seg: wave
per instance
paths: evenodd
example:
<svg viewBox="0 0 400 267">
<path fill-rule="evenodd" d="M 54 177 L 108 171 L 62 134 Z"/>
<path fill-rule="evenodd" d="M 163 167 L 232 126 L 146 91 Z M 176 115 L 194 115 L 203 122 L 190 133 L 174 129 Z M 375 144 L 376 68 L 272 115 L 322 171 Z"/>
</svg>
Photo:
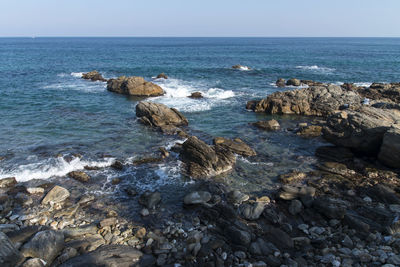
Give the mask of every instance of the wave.
<svg viewBox="0 0 400 267">
<path fill-rule="evenodd" d="M 294 68 L 299 69 L 306 70 L 315 72 L 326 73 L 332 73 L 337 69 L 333 68 L 325 67 L 321 67 L 317 65 L 306 66 L 300 65 L 301 66 L 297 66 Z"/>
<path fill-rule="evenodd" d="M 370 82 L 356 82 L 358 83 L 354 83 L 354 85 L 361 87 L 369 87 L 373 84 Z"/>
<path fill-rule="evenodd" d="M 82 78 L 84 72 L 73 72 L 69 74 L 72 76 L 78 78 Z"/>
<path fill-rule="evenodd" d="M 111 165 L 115 160 L 114 158 L 109 158 L 99 161 L 91 161 L 83 160 L 78 157 L 73 158 L 72 160 L 68 162 L 62 157 L 58 157 L 56 158 L 49 158 L 42 161 L 37 162 L 19 166 L 12 170 L 8 171 L 2 170 L 0 168 L 0 178 L 11 177 L 15 177 L 18 182 L 22 182 L 27 181 L 33 179 L 47 179 L 53 177 L 64 176 L 71 171 L 80 170 L 84 169 L 84 166 L 99 167 L 107 167 Z"/>
</svg>

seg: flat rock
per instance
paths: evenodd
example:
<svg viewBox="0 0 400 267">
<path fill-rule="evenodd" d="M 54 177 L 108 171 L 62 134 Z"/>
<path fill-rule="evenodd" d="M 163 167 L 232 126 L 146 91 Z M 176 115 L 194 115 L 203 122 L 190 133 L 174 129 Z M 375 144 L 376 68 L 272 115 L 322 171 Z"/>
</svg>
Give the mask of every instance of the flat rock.
<svg viewBox="0 0 400 267">
<path fill-rule="evenodd" d="M 41 203 L 45 205 L 46 204 L 53 204 L 62 202 L 67 199 L 70 195 L 70 194 L 68 190 L 60 186 L 55 185 L 50 191 L 49 191 L 43 199 Z"/>
<path fill-rule="evenodd" d="M 112 79 L 108 80 L 107 85 L 107 90 L 117 93 L 134 96 L 160 96 L 165 93 L 163 89 L 159 86 L 151 82 L 146 81 L 141 77 L 132 76 L 130 77 L 122 76 L 116 79 Z"/>
<path fill-rule="evenodd" d="M 253 149 L 240 139 L 238 138 L 233 139 L 233 140 L 221 137 L 215 137 L 213 141 L 215 146 L 220 146 L 231 151 L 232 152 L 236 154 L 241 155 L 246 157 L 250 156 L 254 156 L 257 154 L 256 153 Z"/>
</svg>

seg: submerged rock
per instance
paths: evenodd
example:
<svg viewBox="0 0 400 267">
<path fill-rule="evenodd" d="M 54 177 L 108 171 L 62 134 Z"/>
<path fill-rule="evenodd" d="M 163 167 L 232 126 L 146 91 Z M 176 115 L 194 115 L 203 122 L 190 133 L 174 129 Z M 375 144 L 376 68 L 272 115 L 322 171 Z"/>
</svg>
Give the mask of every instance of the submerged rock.
<svg viewBox="0 0 400 267">
<path fill-rule="evenodd" d="M 215 146 L 220 146 L 231 151 L 236 154 L 248 157 L 249 156 L 255 156 L 256 152 L 239 138 L 236 138 L 233 140 L 221 137 L 216 137 L 213 141 Z"/>
<path fill-rule="evenodd" d="M 136 114 L 139 119 L 143 124 L 155 127 L 159 129 L 164 132 L 176 132 L 178 126 L 184 126 L 188 125 L 188 121 L 184 115 L 174 108 L 170 108 L 165 105 L 157 103 L 151 102 L 146 102 L 142 101 L 137 104 L 136 109 Z"/>
<path fill-rule="evenodd" d="M 273 119 L 272 120 L 264 121 L 259 121 L 252 124 L 258 128 L 268 131 L 273 131 L 278 130 L 280 129 L 280 125 L 279 122 Z"/>
<path fill-rule="evenodd" d="M 156 78 L 156 79 L 160 79 L 160 78 L 164 79 L 168 79 L 168 77 L 165 73 L 161 73 L 157 75 Z"/>
<path fill-rule="evenodd" d="M 206 178 L 220 174 L 227 171 L 231 170 L 236 161 L 234 154 L 229 150 L 221 146 L 210 146 L 205 143 L 194 136 L 191 136 L 183 143 L 182 147 L 182 151 L 180 157 L 184 164 L 184 168 L 186 173 L 190 176 L 196 178 Z"/>
<path fill-rule="evenodd" d="M 321 135 L 322 131 L 322 126 L 314 125 L 310 125 L 305 127 L 300 127 L 300 129 L 295 133 L 300 136 L 309 138 L 312 137 L 317 137 Z"/>
<path fill-rule="evenodd" d="M 141 195 L 139 199 L 139 203 L 149 209 L 155 209 L 157 205 L 161 202 L 161 195 L 158 191 L 154 192 L 146 191 Z"/>
<path fill-rule="evenodd" d="M 96 70 L 86 73 L 85 72 L 82 76 L 83 79 L 88 79 L 92 81 L 104 81 L 102 82 L 108 81 L 97 71 Z"/>
<path fill-rule="evenodd" d="M 134 96 L 160 96 L 165 93 L 163 89 L 159 86 L 151 82 L 146 81 L 141 77 L 132 76 L 130 77 L 122 76 L 116 79 L 112 79 L 108 80 L 107 85 L 107 90 L 117 93 Z"/>
</svg>

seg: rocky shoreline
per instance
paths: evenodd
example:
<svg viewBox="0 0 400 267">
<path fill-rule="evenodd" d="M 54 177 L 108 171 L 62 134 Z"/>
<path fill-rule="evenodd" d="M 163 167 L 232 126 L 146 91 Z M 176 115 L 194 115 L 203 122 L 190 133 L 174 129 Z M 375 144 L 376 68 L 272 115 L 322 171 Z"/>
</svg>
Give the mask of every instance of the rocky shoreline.
<svg viewBox="0 0 400 267">
<path fill-rule="evenodd" d="M 161 148 L 159 157 L 137 160 L 130 164 L 145 164 L 167 159 L 175 152 L 182 163 L 182 174 L 194 178 L 198 187 L 182 198 L 181 210 L 170 213 L 163 211 L 163 197 L 158 191 L 149 191 L 139 195 L 133 189 L 126 193 L 132 198 L 126 205 L 85 193 L 90 177 L 86 171 L 68 173 L 73 182 L 64 184 L 42 182 L 34 187 L 27 183 L 18 183 L 13 177 L 0 179 L 0 266 L 263 266 L 400 266 L 400 199 L 399 195 L 400 141 L 400 110 L 399 106 L 400 84 L 373 84 L 369 87 L 357 87 L 349 83 L 341 86 L 294 79 L 287 81 L 279 79 L 276 86 L 308 86 L 305 88 L 274 93 L 261 100 L 248 101 L 246 107 L 256 112 L 279 115 L 292 114 L 317 117 L 314 124 L 300 124 L 295 133 L 306 138 L 322 137 L 334 145 L 317 148 L 316 155 L 319 159 L 313 171 L 303 172 L 294 170 L 279 176 L 279 189 L 268 194 L 261 190 L 246 194 L 214 179 L 234 168 L 237 155 L 252 158 L 258 153 L 239 138 L 231 139 L 215 136 L 212 145 L 191 134 L 189 121 L 177 110 L 164 105 L 146 101 L 139 102 L 135 109 L 139 121 L 157 131 L 182 137 L 182 144 L 177 144 L 170 149 Z M 145 83 L 122 78 L 117 81 L 108 81 L 112 88 L 121 88 L 127 92 L 138 84 L 141 91 Z M 269 121 L 260 121 L 252 124 L 260 130 L 275 131 L 280 129 L 279 119 Z M 127 217 L 123 210 L 130 210 L 132 201 L 140 204 L 140 218 Z M 89 73 L 82 78 L 94 81 L 106 81 L 99 73 Z M 109 168 L 124 169 L 125 165 L 117 161 Z M 120 181 L 112 180 L 116 186 Z"/>
</svg>

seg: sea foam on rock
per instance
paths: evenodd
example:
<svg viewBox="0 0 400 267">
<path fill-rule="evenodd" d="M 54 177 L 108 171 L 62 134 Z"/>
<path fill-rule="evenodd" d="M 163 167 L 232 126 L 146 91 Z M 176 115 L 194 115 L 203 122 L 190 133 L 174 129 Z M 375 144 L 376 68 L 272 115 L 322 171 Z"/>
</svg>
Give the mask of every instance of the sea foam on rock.
<svg viewBox="0 0 400 267">
<path fill-rule="evenodd" d="M 145 97 L 154 96 L 160 96 L 165 94 L 164 90 L 159 86 L 151 82 L 146 81 L 143 77 L 131 76 L 132 77 L 121 76 L 116 79 L 112 79 L 108 80 L 107 85 L 107 90 L 117 93 L 134 96 L 147 96 Z"/>
<path fill-rule="evenodd" d="M 108 81 L 104 78 L 103 77 L 97 70 L 92 71 L 87 73 L 82 74 L 82 78 L 85 79 L 87 79 L 93 81 L 100 81 L 104 82 Z"/>
</svg>

